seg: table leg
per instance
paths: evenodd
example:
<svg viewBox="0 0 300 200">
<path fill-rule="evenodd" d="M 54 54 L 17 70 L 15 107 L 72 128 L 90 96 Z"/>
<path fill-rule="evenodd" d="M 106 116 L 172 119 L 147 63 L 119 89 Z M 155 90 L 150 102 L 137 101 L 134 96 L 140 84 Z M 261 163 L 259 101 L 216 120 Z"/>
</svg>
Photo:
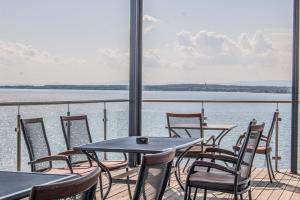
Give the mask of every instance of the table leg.
<svg viewBox="0 0 300 200">
<path fill-rule="evenodd" d="M 94 160 L 98 165 L 101 169 L 101 173 L 104 172 L 107 174 L 108 182 L 108 187 L 106 192 L 103 196 L 103 200 L 105 200 L 107 197 L 111 189 L 112 185 L 112 177 L 110 172 L 109 169 L 107 169 L 105 165 L 104 165 L 97 159 L 95 155 L 97 154 L 95 152 L 91 152 L 83 151 L 87 156 L 89 158 L 92 160 Z M 100 188 L 100 190 L 102 190 L 101 194 L 103 194 L 103 188 Z M 99 178 L 101 178 L 102 179 L 101 175 Z M 102 181 L 101 179 L 100 181 Z"/>
<path fill-rule="evenodd" d="M 218 144 L 219 147 L 222 140 L 224 137 L 225 136 L 233 129 L 227 129 L 229 130 L 224 130 L 220 132 L 218 136 L 216 137 L 215 142 L 219 143 Z"/>
</svg>

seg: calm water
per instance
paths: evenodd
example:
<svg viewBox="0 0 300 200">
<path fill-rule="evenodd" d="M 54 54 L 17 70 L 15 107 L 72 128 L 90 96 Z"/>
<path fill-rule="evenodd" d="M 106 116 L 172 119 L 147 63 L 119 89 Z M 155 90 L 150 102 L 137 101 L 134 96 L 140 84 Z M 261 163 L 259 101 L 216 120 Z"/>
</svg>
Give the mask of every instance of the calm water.
<svg viewBox="0 0 300 200">
<path fill-rule="evenodd" d="M 260 122 L 266 122 L 266 130 L 268 130 L 274 112 L 276 108 L 276 104 L 212 104 L 204 104 L 205 114 L 208 118 L 208 123 L 223 123 L 236 124 L 239 126 L 232 131 L 223 139 L 222 146 L 229 148 L 234 144 L 237 138 L 246 128 L 248 123 L 252 118 L 256 118 Z M 128 99 L 128 91 L 85 91 L 63 90 L 0 90 L 0 101 L 39 101 L 62 100 L 81 100 L 104 99 Z M 166 121 L 165 112 L 200 112 L 203 105 L 196 103 L 189 104 L 183 103 L 143 103 L 143 134 L 149 136 L 169 136 L 165 127 Z M 64 142 L 59 120 L 59 115 L 66 115 L 67 109 L 67 105 L 53 105 L 49 106 L 25 106 L 21 107 L 21 115 L 23 118 L 36 117 L 44 117 L 46 129 L 48 135 L 50 146 L 53 153 L 59 152 L 65 150 Z M 0 169 L 16 169 L 16 131 L 15 133 L 17 109 L 16 107 L 0 107 Z M 290 94 L 266 94 L 244 93 L 227 93 L 205 92 L 144 92 L 143 96 L 146 100 L 147 98 L 164 99 L 203 99 L 226 100 L 290 100 Z M 108 138 L 112 138 L 124 136 L 128 135 L 128 103 L 107 103 L 108 117 Z M 99 141 L 103 139 L 103 104 L 93 104 L 71 105 L 70 110 L 72 115 L 81 114 L 87 114 L 88 116 L 92 135 L 94 141 Z M 289 104 L 280 104 L 279 109 L 282 120 L 280 123 L 280 154 L 283 158 L 280 162 L 280 167 L 285 168 L 289 167 L 290 162 L 289 158 L 290 154 L 290 113 L 291 108 Z M 29 158 L 22 140 L 22 170 L 29 170 L 27 163 Z M 263 156 L 257 156 L 255 162 L 256 165 L 261 167 L 266 165 Z M 205 132 L 205 135 L 217 134 L 218 132 Z"/>
</svg>

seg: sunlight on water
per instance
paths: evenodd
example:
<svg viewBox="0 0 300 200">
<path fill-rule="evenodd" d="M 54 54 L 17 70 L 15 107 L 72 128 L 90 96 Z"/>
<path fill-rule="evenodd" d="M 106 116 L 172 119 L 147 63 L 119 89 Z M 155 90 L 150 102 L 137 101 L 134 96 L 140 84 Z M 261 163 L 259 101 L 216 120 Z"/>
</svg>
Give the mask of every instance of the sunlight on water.
<svg viewBox="0 0 300 200">
<path fill-rule="evenodd" d="M 240 104 L 210 103 L 204 105 L 206 115 L 209 123 L 235 124 L 239 126 L 232 130 L 223 140 L 221 145 L 229 149 L 231 149 L 237 138 L 246 128 L 250 120 L 255 118 L 260 122 L 266 122 L 265 135 L 271 123 L 273 113 L 276 108 L 276 104 Z M 42 90 L 1 90 L 1 101 L 39 101 L 62 100 L 80 100 L 103 99 L 128 99 L 128 91 L 98 91 Z M 143 103 L 142 134 L 149 136 L 169 136 L 165 127 L 166 123 L 166 112 L 200 112 L 203 105 L 196 103 L 187 104 L 185 103 Z M 67 109 L 67 105 L 53 105 L 49 106 L 25 106 L 21 107 L 21 115 L 23 118 L 38 117 L 43 117 L 45 121 L 46 130 L 49 139 L 50 147 L 53 153 L 57 153 L 64 150 L 65 146 L 59 120 L 59 116 L 66 115 Z M 16 169 L 16 131 L 15 133 L 17 109 L 16 107 L 0 107 L 0 169 Z M 220 93 L 198 92 L 144 92 L 143 99 L 187 99 L 242 100 L 290 100 L 290 94 L 262 94 L 240 93 Z M 128 103 L 107 103 L 108 119 L 108 138 L 114 138 L 128 135 Z M 93 141 L 99 141 L 103 140 L 103 104 L 94 104 L 70 105 L 71 115 L 84 114 L 88 115 Z M 280 162 L 280 168 L 289 168 L 290 159 L 290 113 L 291 108 L 289 104 L 280 104 L 279 109 L 282 120 L 280 123 L 279 144 L 279 151 L 282 158 Z M 27 164 L 28 160 L 28 155 L 22 137 L 22 170 L 30 170 Z M 255 165 L 260 167 L 266 166 L 265 161 L 263 156 L 256 156 Z M 206 136 L 219 133 L 215 131 L 205 132 Z M 274 139 L 272 139 L 272 146 L 274 151 Z"/>
</svg>

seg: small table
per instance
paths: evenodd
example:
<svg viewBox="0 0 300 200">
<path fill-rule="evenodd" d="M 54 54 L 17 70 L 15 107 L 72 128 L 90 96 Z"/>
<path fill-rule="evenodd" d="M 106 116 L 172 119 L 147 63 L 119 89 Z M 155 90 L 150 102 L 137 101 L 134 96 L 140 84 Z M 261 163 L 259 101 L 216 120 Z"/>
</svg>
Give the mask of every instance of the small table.
<svg viewBox="0 0 300 200">
<path fill-rule="evenodd" d="M 215 139 L 215 142 L 217 142 L 219 146 L 224 136 L 228 134 L 233 128 L 237 127 L 237 125 L 231 124 L 204 124 L 202 127 L 203 130 L 212 130 L 221 131 L 217 136 Z M 189 130 L 196 129 L 200 129 L 200 128 L 199 124 L 175 124 L 170 127 L 172 129 L 184 129 L 187 133 L 188 131 Z M 166 128 L 169 128 L 167 125 Z"/>
<path fill-rule="evenodd" d="M 176 150 L 183 149 L 202 142 L 204 140 L 201 138 L 180 138 L 158 137 L 148 137 L 148 144 L 137 144 L 135 135 L 130 137 L 127 137 L 108 140 L 92 143 L 76 147 L 74 147 L 74 150 L 79 150 L 83 152 L 90 158 L 96 161 L 99 165 L 108 175 L 109 185 L 105 195 L 103 196 L 105 200 L 108 195 L 112 185 L 112 177 L 108 169 L 98 160 L 94 157 L 93 152 L 99 151 L 102 152 L 114 152 L 131 153 L 135 153 L 150 154 L 159 153 L 171 148 L 175 146 Z"/>
<path fill-rule="evenodd" d="M 43 173 L 27 172 L 5 171 L 0 171 L 0 200 L 9 199 L 18 199 L 29 196 L 31 191 L 31 188 L 36 185 L 47 184 L 49 184 L 69 179 L 70 179 L 77 176 L 73 175 L 65 175 L 47 174 Z"/>
</svg>

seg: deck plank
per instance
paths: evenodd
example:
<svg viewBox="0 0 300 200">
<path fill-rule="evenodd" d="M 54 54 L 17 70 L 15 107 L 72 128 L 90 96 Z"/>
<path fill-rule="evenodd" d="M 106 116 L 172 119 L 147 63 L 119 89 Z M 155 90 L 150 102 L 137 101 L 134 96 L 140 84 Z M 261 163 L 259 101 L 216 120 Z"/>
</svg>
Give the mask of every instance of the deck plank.
<svg viewBox="0 0 300 200">
<path fill-rule="evenodd" d="M 262 200 L 300 200 L 300 176 L 296 175 L 290 174 L 288 170 L 283 170 L 275 173 L 276 181 L 270 184 L 267 170 L 264 168 L 254 168 L 252 172 L 252 193 L 253 199 Z M 179 186 L 174 176 L 172 176 L 170 186 L 171 187 L 167 187 L 164 197 L 164 200 L 183 200 L 184 193 Z M 108 200 L 129 200 L 128 194 L 127 185 L 123 184 L 114 184 L 110 194 Z M 233 195 L 216 192 L 208 192 L 208 200 L 213 200 L 232 199 Z M 203 199 L 203 191 L 199 190 L 197 197 L 198 200 Z M 130 179 L 137 179 L 137 174 L 133 174 Z M 134 191 L 135 185 L 132 185 L 131 188 L 132 194 Z M 244 199 L 248 199 L 247 194 L 244 194 Z M 97 199 L 101 199 L 99 197 L 99 192 L 97 192 Z"/>
</svg>

